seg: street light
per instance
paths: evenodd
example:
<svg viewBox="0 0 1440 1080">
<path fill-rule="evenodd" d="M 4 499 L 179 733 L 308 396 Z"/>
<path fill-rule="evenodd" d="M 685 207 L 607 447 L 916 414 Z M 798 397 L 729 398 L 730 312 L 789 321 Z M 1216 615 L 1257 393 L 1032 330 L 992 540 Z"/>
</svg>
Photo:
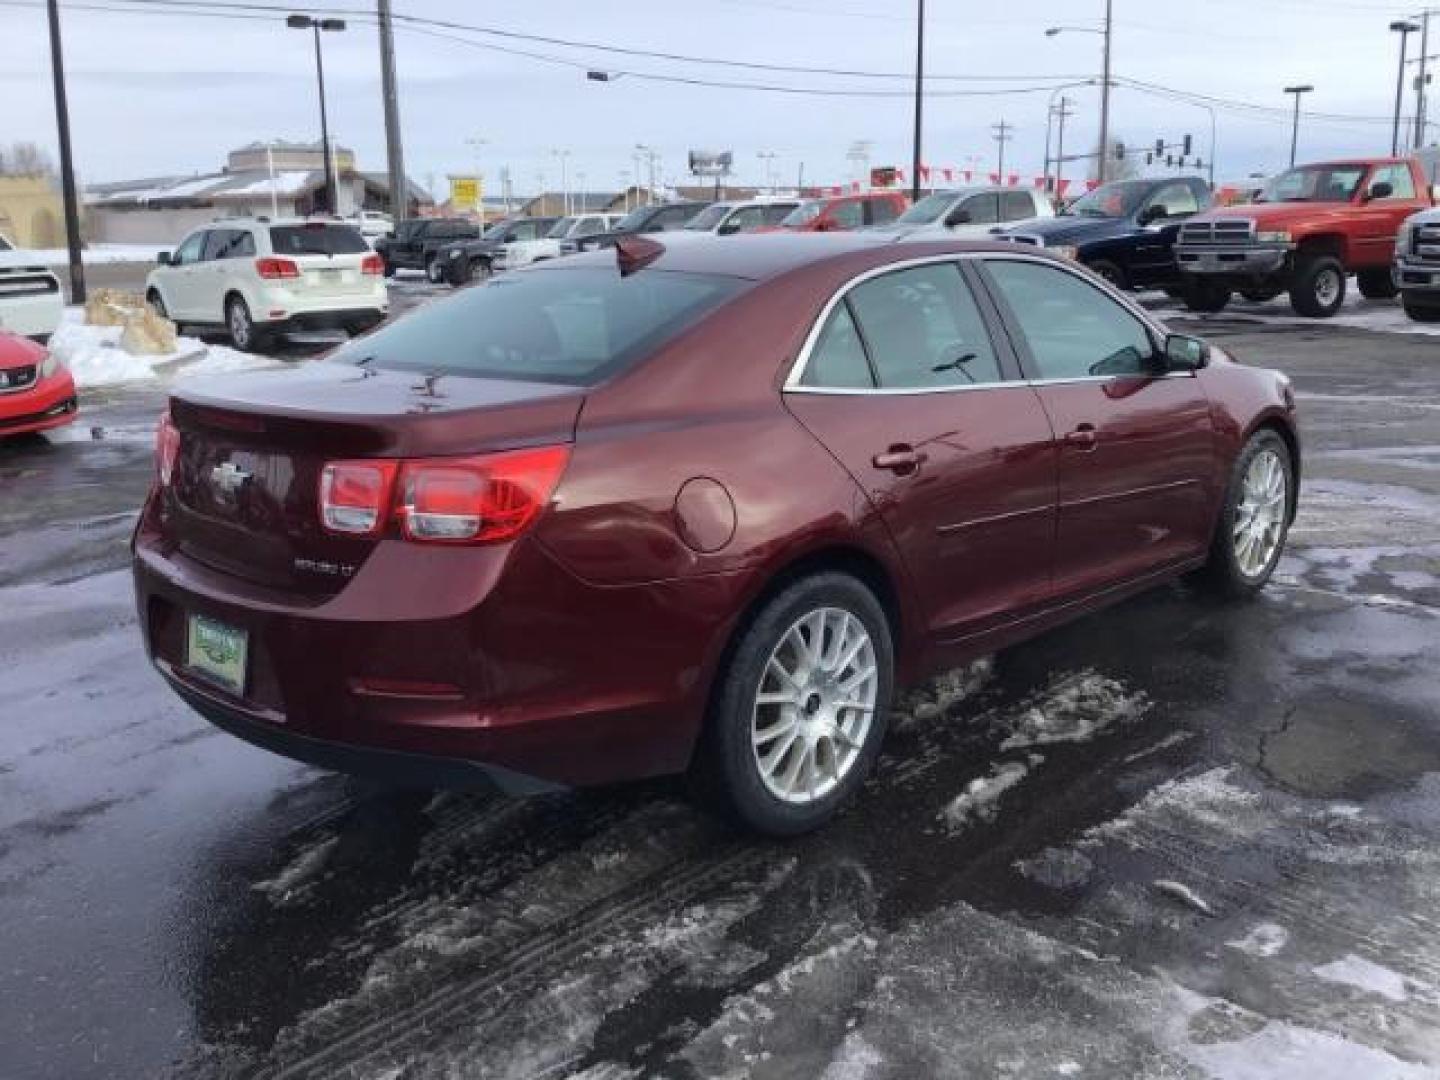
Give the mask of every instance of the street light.
<svg viewBox="0 0 1440 1080">
<path fill-rule="evenodd" d="M 1407 20 L 1398 20 L 1389 24 L 1389 31 L 1400 33 L 1400 46 L 1399 63 L 1392 132 L 1392 156 L 1398 156 L 1400 123 L 1403 99 L 1404 80 L 1408 39 L 1409 34 L 1421 29 L 1420 24 Z"/>
<path fill-rule="evenodd" d="M 1056 26 L 1045 29 L 1046 37 L 1055 37 L 1065 32 L 1078 32 L 1098 34 L 1103 37 L 1101 88 L 1102 87 L 1097 178 L 1100 183 L 1105 183 L 1108 170 L 1109 112 L 1111 81 L 1111 50 L 1113 25 L 1112 0 L 1106 0 L 1103 29 L 1078 26 Z"/>
<path fill-rule="evenodd" d="M 767 150 L 757 151 L 757 158 L 765 162 L 764 168 L 765 172 L 766 186 L 770 187 L 772 196 L 776 193 L 776 181 L 773 169 L 773 164 L 778 155 L 775 151 Z"/>
<path fill-rule="evenodd" d="M 1303 94 L 1313 92 L 1315 86 L 1307 84 L 1303 85 L 1289 86 L 1282 89 L 1285 93 L 1294 95 L 1294 117 L 1292 129 L 1292 140 L 1289 164 L 1293 168 L 1295 164 L 1298 139 L 1298 127 L 1299 123 L 1301 98 Z"/>
<path fill-rule="evenodd" d="M 564 213 L 567 217 L 571 213 L 569 184 L 567 171 L 569 158 L 572 153 L 567 149 L 552 149 L 551 154 L 559 160 L 561 173 L 561 183 Z"/>
<path fill-rule="evenodd" d="M 331 214 L 338 214 L 338 195 L 334 165 L 330 151 L 323 64 L 320 40 L 320 31 L 337 32 L 346 30 L 345 20 L 336 18 L 317 18 L 300 14 L 292 14 L 285 19 L 288 28 L 313 31 L 320 108 L 322 153 L 324 158 L 327 207 Z"/>
</svg>

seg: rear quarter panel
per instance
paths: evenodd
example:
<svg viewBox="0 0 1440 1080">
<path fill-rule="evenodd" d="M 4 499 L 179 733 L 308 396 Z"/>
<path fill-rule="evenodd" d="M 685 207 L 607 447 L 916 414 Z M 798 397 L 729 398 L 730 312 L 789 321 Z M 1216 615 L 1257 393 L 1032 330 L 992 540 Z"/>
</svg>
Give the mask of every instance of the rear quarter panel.
<svg viewBox="0 0 1440 1080">
<path fill-rule="evenodd" d="M 1213 348 L 1213 361 L 1198 374 L 1210 400 L 1215 433 L 1216 465 L 1219 482 L 1217 489 L 1223 495 L 1231 466 L 1248 439 L 1262 426 L 1274 426 L 1285 434 L 1292 450 L 1297 495 L 1301 465 L 1301 449 L 1294 395 L 1287 378 L 1273 370 L 1241 364 L 1221 350 Z"/>
</svg>

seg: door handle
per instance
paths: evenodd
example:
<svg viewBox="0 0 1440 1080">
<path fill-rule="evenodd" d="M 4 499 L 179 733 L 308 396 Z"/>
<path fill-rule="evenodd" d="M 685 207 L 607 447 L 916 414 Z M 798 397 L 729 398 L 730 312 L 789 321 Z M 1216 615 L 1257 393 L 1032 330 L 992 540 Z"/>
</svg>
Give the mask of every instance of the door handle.
<svg viewBox="0 0 1440 1080">
<path fill-rule="evenodd" d="M 924 455 L 907 444 L 894 444 L 887 451 L 875 454 L 871 461 L 875 468 L 894 472 L 898 475 L 907 475 L 916 471 L 924 459 Z"/>
<path fill-rule="evenodd" d="M 1064 442 L 1079 451 L 1084 452 L 1091 452 L 1096 448 L 1098 437 L 1094 425 L 1089 423 L 1081 423 L 1073 430 L 1064 436 Z"/>
</svg>

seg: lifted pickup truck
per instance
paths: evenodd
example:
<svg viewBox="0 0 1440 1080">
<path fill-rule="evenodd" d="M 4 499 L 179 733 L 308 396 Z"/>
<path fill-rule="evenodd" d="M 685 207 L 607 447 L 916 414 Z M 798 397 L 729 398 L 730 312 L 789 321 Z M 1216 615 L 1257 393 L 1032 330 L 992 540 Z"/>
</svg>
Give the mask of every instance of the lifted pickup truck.
<svg viewBox="0 0 1440 1080">
<path fill-rule="evenodd" d="M 1413 320 L 1419 322 L 1440 322 L 1440 209 L 1430 209 L 1415 214 L 1405 220 L 1397 234 L 1393 278 L 1406 314 Z"/>
<path fill-rule="evenodd" d="M 1396 295 L 1390 267 L 1399 226 L 1408 216 L 1433 204 L 1420 163 L 1405 158 L 1378 158 L 1312 164 L 1293 168 L 1272 180 L 1256 203 L 1214 210 L 1191 219 L 1181 227 L 1175 255 L 1185 281 L 1182 295 L 1191 310 L 1216 312 L 1226 307 L 1234 291 L 1251 300 L 1268 300 L 1287 290 L 1293 309 L 1302 316 L 1324 318 L 1336 314 L 1345 299 L 1347 276 L 1354 273 L 1363 296 L 1379 300 Z"/>
</svg>

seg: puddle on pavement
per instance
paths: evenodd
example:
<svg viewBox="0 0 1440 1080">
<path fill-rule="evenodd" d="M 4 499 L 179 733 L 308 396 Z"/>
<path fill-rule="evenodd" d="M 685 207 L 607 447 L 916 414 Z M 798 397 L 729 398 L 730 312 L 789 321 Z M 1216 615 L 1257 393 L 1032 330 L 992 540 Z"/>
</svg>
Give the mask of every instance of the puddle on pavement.
<svg viewBox="0 0 1440 1080">
<path fill-rule="evenodd" d="M 1280 725 L 1261 737 L 1259 766 L 1275 783 L 1294 793 L 1313 797 L 1361 799 L 1408 784 L 1428 772 L 1440 770 L 1440 736 L 1420 718 L 1397 708 L 1393 701 L 1381 707 L 1362 701 L 1334 697 L 1299 703 Z"/>
</svg>

